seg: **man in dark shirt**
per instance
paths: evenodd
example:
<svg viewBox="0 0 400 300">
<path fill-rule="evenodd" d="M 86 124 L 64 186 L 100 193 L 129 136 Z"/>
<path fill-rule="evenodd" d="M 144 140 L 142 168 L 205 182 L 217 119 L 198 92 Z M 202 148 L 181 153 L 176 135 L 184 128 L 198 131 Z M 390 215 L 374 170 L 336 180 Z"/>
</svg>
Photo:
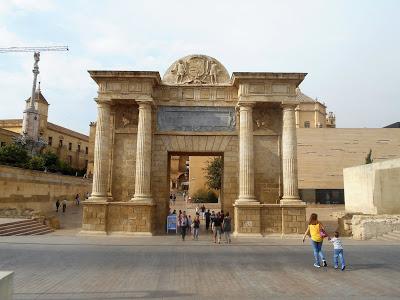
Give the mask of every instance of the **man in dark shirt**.
<svg viewBox="0 0 400 300">
<path fill-rule="evenodd" d="M 211 219 L 211 215 L 210 210 L 207 210 L 207 212 L 205 212 L 206 229 L 207 232 L 209 229 Z"/>
</svg>

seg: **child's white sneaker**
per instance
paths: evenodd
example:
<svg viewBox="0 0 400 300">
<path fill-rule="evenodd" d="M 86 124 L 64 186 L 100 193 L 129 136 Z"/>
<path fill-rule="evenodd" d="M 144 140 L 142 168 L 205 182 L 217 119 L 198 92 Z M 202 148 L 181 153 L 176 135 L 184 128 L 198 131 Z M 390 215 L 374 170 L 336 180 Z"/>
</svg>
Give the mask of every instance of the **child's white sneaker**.
<svg viewBox="0 0 400 300">
<path fill-rule="evenodd" d="M 319 268 L 320 268 L 320 265 L 316 263 L 314 263 L 314 267 Z"/>
</svg>

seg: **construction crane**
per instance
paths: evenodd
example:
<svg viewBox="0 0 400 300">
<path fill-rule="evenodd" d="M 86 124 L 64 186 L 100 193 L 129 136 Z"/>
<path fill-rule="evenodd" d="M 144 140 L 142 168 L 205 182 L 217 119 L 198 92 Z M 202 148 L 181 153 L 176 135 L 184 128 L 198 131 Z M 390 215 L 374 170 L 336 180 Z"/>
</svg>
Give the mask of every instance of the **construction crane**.
<svg viewBox="0 0 400 300">
<path fill-rule="evenodd" d="M 0 53 L 21 52 L 34 52 L 34 64 L 32 72 L 34 73 L 33 80 L 32 91 L 31 95 L 30 108 L 24 111 L 24 115 L 22 133 L 29 136 L 34 139 L 37 139 L 38 135 L 38 126 L 29 126 L 27 122 L 31 122 L 31 119 L 37 120 L 37 116 L 38 112 L 34 109 L 35 99 L 35 94 L 37 81 L 37 77 L 39 73 L 39 68 L 38 64 L 40 60 L 40 52 L 45 51 L 69 51 L 68 46 L 49 46 L 47 47 L 16 47 L 0 48 Z"/>
</svg>

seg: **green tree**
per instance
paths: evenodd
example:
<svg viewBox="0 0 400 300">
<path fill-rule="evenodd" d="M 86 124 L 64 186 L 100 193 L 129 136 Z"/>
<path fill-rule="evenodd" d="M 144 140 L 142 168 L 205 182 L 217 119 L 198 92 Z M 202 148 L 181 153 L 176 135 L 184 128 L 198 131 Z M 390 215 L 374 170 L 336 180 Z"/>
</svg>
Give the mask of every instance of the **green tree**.
<svg viewBox="0 0 400 300">
<path fill-rule="evenodd" d="M 21 145 L 17 144 L 8 144 L 0 148 L 0 163 L 5 164 L 21 167 L 25 166 L 29 159 L 29 157 L 28 153 L 25 148 Z"/>
<path fill-rule="evenodd" d="M 206 173 L 207 186 L 211 189 L 218 190 L 220 190 L 222 185 L 223 162 L 222 157 L 217 157 L 207 162 L 207 167 L 203 169 Z"/>
<path fill-rule="evenodd" d="M 49 150 L 41 154 L 42 159 L 43 157 L 44 163 L 44 167 L 48 169 L 49 171 L 53 172 L 58 170 L 59 166 L 59 159 L 57 155 L 51 151 Z"/>
<path fill-rule="evenodd" d="M 365 164 L 369 164 L 373 163 L 372 154 L 372 150 L 371 148 L 365 159 Z"/>
</svg>

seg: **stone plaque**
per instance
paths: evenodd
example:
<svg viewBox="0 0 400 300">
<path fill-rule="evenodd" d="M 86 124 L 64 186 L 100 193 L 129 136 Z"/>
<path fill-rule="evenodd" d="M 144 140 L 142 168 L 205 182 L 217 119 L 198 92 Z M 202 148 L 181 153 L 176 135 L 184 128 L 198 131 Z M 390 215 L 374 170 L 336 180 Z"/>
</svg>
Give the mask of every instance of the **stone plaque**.
<svg viewBox="0 0 400 300">
<path fill-rule="evenodd" d="M 236 118 L 235 109 L 232 107 L 183 107 L 161 106 L 158 107 L 157 120 L 157 126 L 159 131 L 193 131 L 197 132 L 216 131 L 234 131 L 236 126 Z"/>
</svg>

